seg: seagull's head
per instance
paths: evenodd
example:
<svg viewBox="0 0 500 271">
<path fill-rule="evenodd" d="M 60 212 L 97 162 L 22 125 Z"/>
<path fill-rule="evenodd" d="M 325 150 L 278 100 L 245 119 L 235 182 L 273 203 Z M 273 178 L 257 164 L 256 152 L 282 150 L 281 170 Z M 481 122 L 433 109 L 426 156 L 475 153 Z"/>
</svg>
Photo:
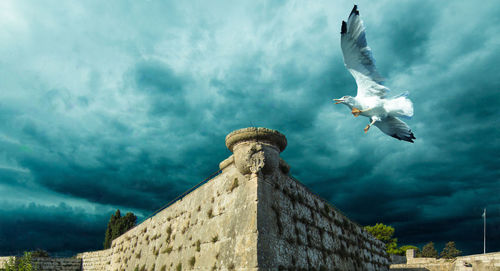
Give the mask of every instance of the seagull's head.
<svg viewBox="0 0 500 271">
<path fill-rule="evenodd" d="M 351 96 L 343 96 L 342 98 L 338 99 L 333 99 L 334 102 L 335 100 L 335 104 L 344 104 L 350 107 L 353 107 L 355 102 L 353 97 Z"/>
</svg>

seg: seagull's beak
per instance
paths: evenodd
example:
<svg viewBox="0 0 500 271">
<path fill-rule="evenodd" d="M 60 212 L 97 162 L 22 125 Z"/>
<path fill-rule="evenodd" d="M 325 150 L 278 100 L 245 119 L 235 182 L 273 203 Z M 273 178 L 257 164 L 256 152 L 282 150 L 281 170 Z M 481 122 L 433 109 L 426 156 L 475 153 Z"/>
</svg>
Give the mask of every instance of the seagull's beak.
<svg viewBox="0 0 500 271">
<path fill-rule="evenodd" d="M 334 102 L 335 100 L 335 104 L 339 104 L 343 102 L 345 100 L 341 99 L 333 99 Z"/>
</svg>

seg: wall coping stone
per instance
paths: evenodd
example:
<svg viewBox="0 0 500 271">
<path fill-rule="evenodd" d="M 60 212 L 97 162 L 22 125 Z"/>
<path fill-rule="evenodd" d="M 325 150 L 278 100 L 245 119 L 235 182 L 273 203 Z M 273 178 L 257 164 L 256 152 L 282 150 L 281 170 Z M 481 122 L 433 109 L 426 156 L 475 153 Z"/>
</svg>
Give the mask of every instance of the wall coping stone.
<svg viewBox="0 0 500 271">
<path fill-rule="evenodd" d="M 279 132 L 279 131 L 261 127 L 250 127 L 236 130 L 227 135 L 225 141 L 227 148 L 233 153 L 233 147 L 238 143 L 245 141 L 254 141 L 265 142 L 278 147 L 281 153 L 287 146 L 287 140 L 285 136 Z"/>
</svg>

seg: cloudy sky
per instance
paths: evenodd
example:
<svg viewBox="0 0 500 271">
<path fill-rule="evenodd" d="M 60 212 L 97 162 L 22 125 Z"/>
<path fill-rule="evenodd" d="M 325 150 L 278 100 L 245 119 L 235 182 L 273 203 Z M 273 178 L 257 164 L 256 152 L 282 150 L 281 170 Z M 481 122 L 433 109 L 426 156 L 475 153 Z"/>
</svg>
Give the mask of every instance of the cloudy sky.
<svg viewBox="0 0 500 271">
<path fill-rule="evenodd" d="M 344 67 L 340 47 L 340 21 L 346 19 L 353 5 L 352 1 L 236 1 L 149 1 L 0 1 L 0 256 L 40 247 L 60 256 L 101 248 L 107 221 L 114 210 L 131 211 L 143 218 L 218 169 L 218 163 L 230 155 L 224 144 L 224 136 L 235 129 L 254 126 L 276 129 L 288 136 L 288 147 L 281 155 L 291 166 L 293 175 L 362 225 L 380 222 L 394 226 L 400 244 L 422 245 L 433 240 L 440 251 L 446 241 L 455 241 L 464 254 L 483 253 L 483 208 L 487 208 L 488 251 L 500 251 L 500 69 L 500 4 L 496 1 L 408 1 L 357 1 L 366 28 L 368 43 L 373 50 L 379 70 L 394 95 L 408 89 L 415 106 L 415 117 L 408 121 L 417 139 L 414 144 L 396 140 L 373 128 L 365 135 L 366 118 L 353 118 L 346 106 L 333 104 L 331 99 L 356 94 L 356 83 Z"/>
</svg>

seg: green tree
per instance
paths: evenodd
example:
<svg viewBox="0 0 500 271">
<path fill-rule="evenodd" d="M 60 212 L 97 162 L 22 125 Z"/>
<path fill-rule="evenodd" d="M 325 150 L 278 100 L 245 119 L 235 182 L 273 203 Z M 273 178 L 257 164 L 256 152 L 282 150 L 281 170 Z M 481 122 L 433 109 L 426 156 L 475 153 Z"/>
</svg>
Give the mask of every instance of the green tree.
<svg viewBox="0 0 500 271">
<path fill-rule="evenodd" d="M 433 242 L 429 242 L 429 243 L 425 245 L 422 249 L 422 251 L 419 256 L 420 257 L 425 257 L 436 258 L 438 257 L 438 253 L 434 246 L 434 244 Z"/>
<path fill-rule="evenodd" d="M 49 253 L 46 251 L 42 249 L 38 249 L 36 250 L 31 252 L 31 257 L 50 257 Z"/>
<path fill-rule="evenodd" d="M 8 262 L 4 265 L 5 271 L 34 271 L 38 269 L 32 263 L 32 253 L 30 252 L 25 252 L 23 257 L 17 259 L 13 257 L 9 258 Z"/>
<path fill-rule="evenodd" d="M 391 238 L 394 234 L 395 230 L 392 226 L 388 226 L 381 223 L 377 223 L 373 226 L 365 226 L 364 229 L 371 234 L 377 239 L 381 241 L 385 244 L 386 248 L 386 252 L 390 254 L 400 254 L 401 250 L 397 248 L 397 238 Z"/>
<path fill-rule="evenodd" d="M 455 246 L 455 242 L 451 241 L 447 243 L 443 249 L 440 254 L 441 259 L 442 258 L 451 259 L 455 258 L 461 254 L 461 251 L 456 248 Z"/>
<path fill-rule="evenodd" d="M 112 241 L 130 229 L 135 226 L 137 218 L 133 213 L 128 213 L 122 217 L 119 208 L 114 215 L 111 215 L 105 234 L 105 237 L 103 245 L 104 249 L 110 248 Z"/>
</svg>

